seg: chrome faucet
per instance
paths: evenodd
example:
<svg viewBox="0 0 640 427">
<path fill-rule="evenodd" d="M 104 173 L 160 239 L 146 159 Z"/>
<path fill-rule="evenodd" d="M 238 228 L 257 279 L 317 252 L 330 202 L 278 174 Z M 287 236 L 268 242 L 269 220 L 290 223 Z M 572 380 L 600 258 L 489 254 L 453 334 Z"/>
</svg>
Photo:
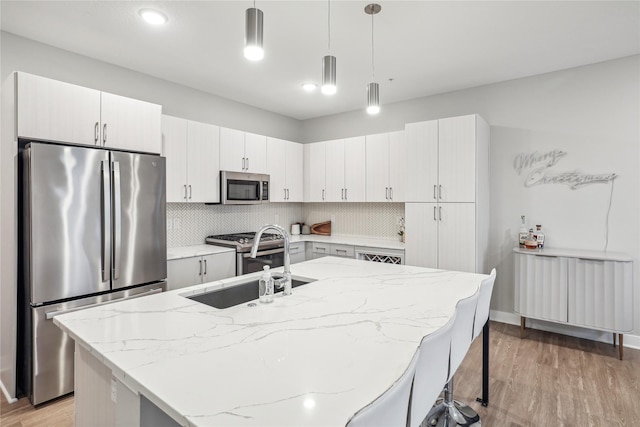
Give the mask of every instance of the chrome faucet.
<svg viewBox="0 0 640 427">
<path fill-rule="evenodd" d="M 283 228 L 277 225 L 265 225 L 256 233 L 250 254 L 251 258 L 256 258 L 259 243 L 263 232 L 270 229 L 276 231 L 282 235 L 285 241 L 284 252 L 284 270 L 283 277 L 279 279 L 274 279 L 274 285 L 279 289 L 284 288 L 283 295 L 292 295 L 292 285 L 290 267 L 290 238 L 288 232 Z"/>
</svg>

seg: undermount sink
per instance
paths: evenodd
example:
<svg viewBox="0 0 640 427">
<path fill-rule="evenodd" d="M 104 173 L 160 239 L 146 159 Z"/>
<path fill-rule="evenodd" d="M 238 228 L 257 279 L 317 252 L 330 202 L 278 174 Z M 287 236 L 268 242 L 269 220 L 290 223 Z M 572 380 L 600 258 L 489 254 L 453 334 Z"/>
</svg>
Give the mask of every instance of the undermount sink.
<svg viewBox="0 0 640 427">
<path fill-rule="evenodd" d="M 259 280 L 257 277 L 255 280 L 230 287 L 223 288 L 200 294 L 187 297 L 192 300 L 220 309 L 228 308 L 236 305 L 258 299 L 259 295 L 258 284 Z M 292 287 L 294 288 L 312 282 L 311 280 L 300 280 L 292 279 Z M 275 293 L 282 292 L 283 288 L 277 289 L 276 286 Z M 280 276 L 274 276 L 276 279 Z"/>
</svg>

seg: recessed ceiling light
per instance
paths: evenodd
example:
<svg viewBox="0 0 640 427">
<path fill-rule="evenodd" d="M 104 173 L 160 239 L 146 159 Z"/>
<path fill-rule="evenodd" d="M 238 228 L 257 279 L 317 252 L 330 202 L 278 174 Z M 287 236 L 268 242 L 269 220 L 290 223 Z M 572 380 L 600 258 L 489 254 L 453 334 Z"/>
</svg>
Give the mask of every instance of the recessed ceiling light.
<svg viewBox="0 0 640 427">
<path fill-rule="evenodd" d="M 317 88 L 317 84 L 309 82 L 305 83 L 304 83 L 301 85 L 303 89 L 307 92 L 312 92 L 316 90 Z"/>
<path fill-rule="evenodd" d="M 166 23 L 168 19 L 164 14 L 158 11 L 151 9 L 141 9 L 138 14 L 148 23 L 152 25 L 162 25 Z"/>
</svg>

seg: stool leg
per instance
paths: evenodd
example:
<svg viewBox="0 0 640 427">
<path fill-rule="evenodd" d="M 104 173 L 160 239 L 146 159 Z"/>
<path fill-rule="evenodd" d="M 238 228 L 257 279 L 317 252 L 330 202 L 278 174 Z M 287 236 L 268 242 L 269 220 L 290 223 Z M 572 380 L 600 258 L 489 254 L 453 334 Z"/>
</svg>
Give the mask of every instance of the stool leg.
<svg viewBox="0 0 640 427">
<path fill-rule="evenodd" d="M 521 316 L 520 335 L 521 340 L 524 336 L 524 333 L 526 325 L 526 318 L 523 316 Z"/>
<path fill-rule="evenodd" d="M 618 334 L 619 340 L 619 360 L 623 360 L 623 334 L 619 333 L 621 334 Z"/>
<path fill-rule="evenodd" d="M 615 332 L 611 335 L 613 335 L 613 347 L 616 347 L 616 334 Z"/>
</svg>

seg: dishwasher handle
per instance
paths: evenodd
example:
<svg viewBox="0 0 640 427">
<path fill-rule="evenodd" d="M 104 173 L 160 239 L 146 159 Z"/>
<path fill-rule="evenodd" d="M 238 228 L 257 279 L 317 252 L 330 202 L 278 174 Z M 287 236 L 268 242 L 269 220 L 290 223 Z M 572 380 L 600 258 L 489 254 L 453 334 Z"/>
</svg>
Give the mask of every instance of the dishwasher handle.
<svg viewBox="0 0 640 427">
<path fill-rule="evenodd" d="M 88 308 L 92 308 L 126 300 L 138 298 L 145 296 L 162 292 L 162 288 L 156 288 L 145 292 L 131 296 L 127 296 L 119 298 L 112 300 L 101 302 L 93 304 L 89 304 L 77 307 L 72 308 L 53 311 L 46 313 L 45 318 L 48 320 L 52 319 L 56 316 L 81 310 Z"/>
</svg>

